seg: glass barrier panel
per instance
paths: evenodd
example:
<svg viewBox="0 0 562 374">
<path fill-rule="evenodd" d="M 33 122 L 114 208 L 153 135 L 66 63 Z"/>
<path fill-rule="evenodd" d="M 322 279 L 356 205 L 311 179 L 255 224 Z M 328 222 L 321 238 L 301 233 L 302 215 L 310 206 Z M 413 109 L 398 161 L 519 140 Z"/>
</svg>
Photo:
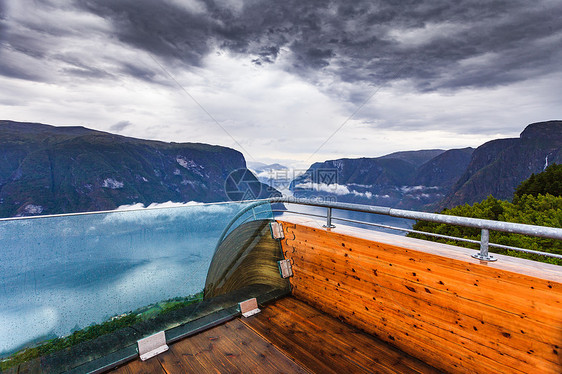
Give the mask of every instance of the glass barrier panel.
<svg viewBox="0 0 562 374">
<path fill-rule="evenodd" d="M 176 327 L 192 319 L 201 317 L 204 308 L 197 306 L 202 302 L 207 273 L 221 234 L 234 217 L 253 202 L 238 203 L 196 204 L 179 207 L 116 211 L 100 213 L 0 220 L 0 370 L 18 365 L 20 361 L 36 359 L 43 371 L 54 372 L 66 370 L 128 347 L 129 354 L 133 342 L 154 332 Z M 260 209 L 243 216 L 245 221 L 272 217 L 270 205 L 265 203 Z M 67 356 L 74 346 L 81 346 L 74 351 L 72 360 Z M 98 337 L 119 332 L 113 337 Z M 64 365 L 63 369 L 58 370 L 56 365 Z"/>
</svg>

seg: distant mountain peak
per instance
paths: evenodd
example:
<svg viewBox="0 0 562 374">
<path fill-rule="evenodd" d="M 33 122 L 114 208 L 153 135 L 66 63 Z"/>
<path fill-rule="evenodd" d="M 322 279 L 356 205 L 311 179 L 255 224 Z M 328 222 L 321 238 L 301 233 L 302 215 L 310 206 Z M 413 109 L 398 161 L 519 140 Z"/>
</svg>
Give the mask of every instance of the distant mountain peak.
<svg viewBox="0 0 562 374">
<path fill-rule="evenodd" d="M 396 152 L 383 156 L 379 157 L 379 159 L 399 159 L 408 162 L 417 167 L 422 165 L 435 157 L 436 157 L 445 152 L 445 150 L 439 149 L 431 149 L 429 150 L 405 151 Z"/>
<path fill-rule="evenodd" d="M 558 120 L 532 123 L 524 129 L 519 138 L 496 139 L 483 144 L 474 151 L 470 163 L 451 191 L 440 204 L 439 208 L 449 208 L 466 203 L 470 204 L 484 200 L 487 196 L 491 195 L 499 199 L 511 199 L 516 187 L 533 173 L 540 173 L 548 164 L 557 163 L 562 163 L 562 121 Z"/>
<path fill-rule="evenodd" d="M 534 173 L 541 172 L 545 167 L 554 163 L 562 164 L 562 120 L 554 120 L 529 124 L 518 138 L 495 139 L 485 143 L 475 149 L 469 147 L 444 151 L 440 149 L 398 152 L 376 158 L 345 158 L 314 163 L 305 174 L 292 182 L 296 196 L 306 197 L 315 196 L 333 198 L 343 201 L 410 209 L 433 210 L 482 201 L 490 194 L 499 199 L 510 199 L 517 185 Z M 336 182 L 332 187 L 322 184 L 322 176 L 331 170 L 337 174 Z"/>
<path fill-rule="evenodd" d="M 549 121 L 539 122 L 528 125 L 523 131 L 520 135 L 520 139 L 543 139 L 547 137 L 551 138 L 554 137 L 559 140 L 562 140 L 562 120 L 551 120 Z"/>
</svg>

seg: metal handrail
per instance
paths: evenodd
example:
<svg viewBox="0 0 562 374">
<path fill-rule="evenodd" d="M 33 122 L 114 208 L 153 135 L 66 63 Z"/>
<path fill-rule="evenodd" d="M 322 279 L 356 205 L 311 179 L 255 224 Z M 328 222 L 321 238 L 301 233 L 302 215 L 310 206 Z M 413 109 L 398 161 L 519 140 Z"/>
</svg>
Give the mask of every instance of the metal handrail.
<svg viewBox="0 0 562 374">
<path fill-rule="evenodd" d="M 28 220 L 51 218 L 82 216 L 105 214 L 127 213 L 132 212 L 141 212 L 161 210 L 172 209 L 183 209 L 195 206 L 227 205 L 236 202 L 232 201 L 222 201 L 220 202 L 198 203 L 191 205 L 188 203 L 182 205 L 172 206 L 163 206 L 119 209 L 109 210 L 91 211 L 67 213 L 49 214 L 29 216 L 6 217 L 0 218 L 0 222 Z M 248 203 L 253 201 L 258 202 L 262 202 L 265 200 L 246 200 L 242 201 L 237 201 L 237 203 Z"/>
<path fill-rule="evenodd" d="M 562 229 L 550 227 L 500 221 L 446 215 L 442 214 L 412 211 L 376 206 L 371 206 L 347 203 L 329 202 L 322 202 L 306 199 L 300 199 L 292 197 L 279 197 L 267 199 L 272 203 L 278 203 L 297 204 L 327 208 L 326 221 L 326 227 L 333 227 L 331 219 L 347 220 L 338 218 L 332 217 L 332 210 L 336 209 L 375 214 L 385 215 L 393 217 L 426 221 L 481 229 L 480 252 L 471 257 L 486 261 L 495 261 L 496 259 L 488 254 L 488 247 L 492 246 L 507 249 L 520 250 L 524 252 L 538 254 L 562 259 L 562 256 L 555 254 L 530 250 L 514 247 L 497 245 L 489 243 L 489 230 L 548 238 L 562 240 Z M 464 241 L 467 239 L 453 238 L 456 240 Z M 432 233 L 419 232 L 428 235 Z"/>
<path fill-rule="evenodd" d="M 480 244 L 482 241 L 477 240 L 455 237 L 447 235 L 433 233 L 393 226 L 344 218 L 332 216 L 332 220 L 335 220 L 347 222 L 388 229 L 410 233 L 420 234 L 439 238 L 452 240 L 474 244 Z M 493 243 L 489 242 L 488 246 L 496 248 L 510 250 L 532 254 L 540 255 L 548 257 L 562 259 L 562 255 L 523 248 Z M 316 214 L 287 210 L 271 210 L 275 213 L 287 213 L 310 216 L 312 217 L 325 218 L 325 216 Z"/>
</svg>

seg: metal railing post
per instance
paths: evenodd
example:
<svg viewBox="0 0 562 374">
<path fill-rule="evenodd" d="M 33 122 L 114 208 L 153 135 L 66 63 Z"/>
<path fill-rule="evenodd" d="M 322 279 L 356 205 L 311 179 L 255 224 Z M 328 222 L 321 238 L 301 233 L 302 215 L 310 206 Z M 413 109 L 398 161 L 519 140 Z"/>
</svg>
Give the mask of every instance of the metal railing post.
<svg viewBox="0 0 562 374">
<path fill-rule="evenodd" d="M 336 226 L 331 223 L 332 219 L 332 209 L 333 208 L 329 207 L 327 209 L 327 223 L 322 227 L 329 228 L 336 228 L 334 227 Z"/>
<path fill-rule="evenodd" d="M 489 255 L 488 251 L 489 247 L 489 230 L 483 228 L 481 231 L 480 252 L 477 254 L 472 255 L 472 257 L 483 261 L 496 261 L 497 259 Z"/>
</svg>

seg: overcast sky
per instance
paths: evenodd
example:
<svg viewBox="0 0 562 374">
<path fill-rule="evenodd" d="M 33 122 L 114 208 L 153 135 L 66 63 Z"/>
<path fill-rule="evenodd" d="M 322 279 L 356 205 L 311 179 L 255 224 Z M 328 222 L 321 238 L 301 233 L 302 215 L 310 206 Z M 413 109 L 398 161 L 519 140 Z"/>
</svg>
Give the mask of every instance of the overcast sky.
<svg viewBox="0 0 562 374">
<path fill-rule="evenodd" d="M 302 168 L 315 161 L 345 157 L 374 157 L 395 151 L 473 146 L 498 137 L 516 137 L 528 123 L 562 118 L 562 0 L 451 1 L 293 0 L 0 0 L 0 119 L 40 122 L 56 125 L 78 125 L 135 137 L 181 142 L 202 142 L 232 147 L 242 152 L 248 161 L 278 162 Z"/>
</svg>

